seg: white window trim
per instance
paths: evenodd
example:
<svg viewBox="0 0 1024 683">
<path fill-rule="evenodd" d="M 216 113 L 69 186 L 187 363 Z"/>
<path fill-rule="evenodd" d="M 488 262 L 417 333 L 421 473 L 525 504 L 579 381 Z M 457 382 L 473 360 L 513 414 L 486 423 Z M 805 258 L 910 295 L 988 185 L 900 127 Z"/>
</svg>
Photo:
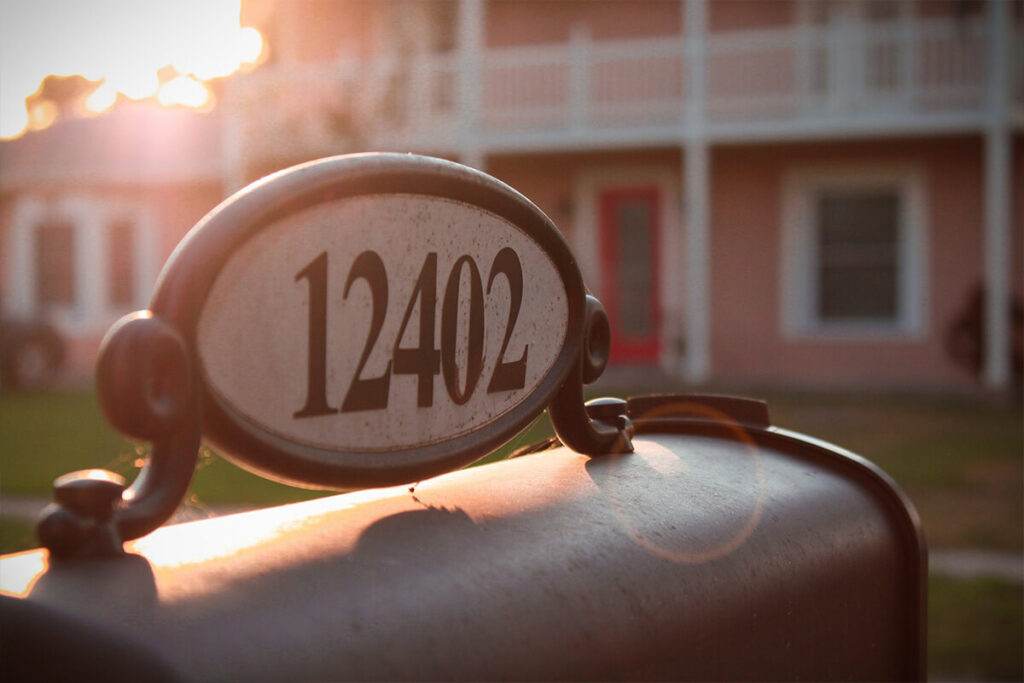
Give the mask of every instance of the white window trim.
<svg viewBox="0 0 1024 683">
<path fill-rule="evenodd" d="M 154 213 L 148 205 L 140 202 L 116 200 L 103 202 L 104 219 L 102 223 L 102 239 L 97 242 L 103 246 L 101 264 L 103 287 L 103 312 L 106 319 L 112 321 L 129 311 L 115 306 L 111 303 L 113 286 L 110 280 L 110 270 L 107 258 L 109 254 L 108 235 L 108 227 L 119 221 L 127 221 L 134 226 L 132 264 L 132 300 L 130 306 L 133 310 L 146 307 L 158 274 L 159 265 L 157 255 L 158 244 L 157 225 Z"/>
<path fill-rule="evenodd" d="M 70 222 L 74 231 L 74 298 L 72 305 L 55 308 L 52 312 L 52 322 L 70 337 L 102 333 L 117 318 L 127 312 L 111 305 L 107 244 L 108 228 L 112 221 L 128 220 L 135 226 L 133 262 L 133 308 L 145 308 L 158 274 L 158 225 L 153 211 L 142 202 L 109 199 L 75 194 L 47 201 L 34 197 L 23 198 L 15 206 L 12 213 L 9 259 L 6 265 L 7 277 L 7 299 L 3 304 L 12 315 L 24 317 L 39 313 L 39 305 L 36 299 L 36 281 L 34 243 L 37 229 L 49 217 L 59 217 Z"/>
<path fill-rule="evenodd" d="M 925 336 L 928 326 L 928 222 L 924 175 L 921 169 L 912 165 L 878 165 L 801 167 L 786 174 L 783 181 L 780 257 L 780 325 L 784 337 L 793 340 L 806 339 L 844 341 L 896 341 L 919 340 Z M 816 198 L 820 192 L 830 190 L 865 190 L 874 188 L 895 190 L 900 198 L 897 309 L 895 321 L 826 322 L 817 316 L 818 277 L 816 243 Z"/>
</svg>

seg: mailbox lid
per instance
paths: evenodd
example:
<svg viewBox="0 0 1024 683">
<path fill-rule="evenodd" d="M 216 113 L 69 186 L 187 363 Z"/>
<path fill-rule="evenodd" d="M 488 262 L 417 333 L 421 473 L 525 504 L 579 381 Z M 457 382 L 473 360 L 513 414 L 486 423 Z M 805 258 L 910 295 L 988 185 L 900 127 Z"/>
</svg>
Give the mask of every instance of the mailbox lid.
<svg viewBox="0 0 1024 683">
<path fill-rule="evenodd" d="M 139 644 L 188 680 L 315 679 L 737 679 L 923 679 L 926 556 L 916 512 L 886 476 L 860 458 L 818 441 L 758 424 L 668 416 L 637 420 L 636 453 L 591 459 L 561 448 L 442 476 L 416 486 L 357 493 L 161 529 L 130 545 L 130 557 L 48 567 L 41 550 L 0 560 L 2 589 L 43 608 Z"/>
</svg>

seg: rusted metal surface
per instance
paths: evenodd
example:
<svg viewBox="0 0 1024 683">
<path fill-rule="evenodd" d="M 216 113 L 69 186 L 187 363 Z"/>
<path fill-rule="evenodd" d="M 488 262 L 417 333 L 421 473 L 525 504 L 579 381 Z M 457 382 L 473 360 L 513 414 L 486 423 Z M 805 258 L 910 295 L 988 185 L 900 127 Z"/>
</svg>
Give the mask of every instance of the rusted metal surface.
<svg viewBox="0 0 1024 683">
<path fill-rule="evenodd" d="M 186 680 L 467 679 L 813 679 L 895 680 L 924 678 L 925 547 L 915 512 L 884 474 L 857 457 L 817 441 L 762 425 L 742 426 L 732 413 L 760 421 L 756 406 L 719 404 L 676 398 L 630 402 L 635 453 L 592 458 L 561 448 L 439 477 L 418 485 L 359 493 L 166 528 L 126 546 L 126 557 L 46 566 L 43 550 L 0 559 L 0 584 L 26 610 L 36 606 L 52 616 L 135 643 Z"/>
</svg>

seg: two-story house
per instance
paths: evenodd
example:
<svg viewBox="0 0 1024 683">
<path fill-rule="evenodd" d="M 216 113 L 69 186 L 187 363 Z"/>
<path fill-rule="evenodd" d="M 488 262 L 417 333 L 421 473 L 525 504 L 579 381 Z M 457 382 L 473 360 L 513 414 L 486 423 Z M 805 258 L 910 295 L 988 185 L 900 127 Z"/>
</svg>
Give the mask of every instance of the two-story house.
<svg viewBox="0 0 1024 683">
<path fill-rule="evenodd" d="M 537 203 L 562 230 L 613 322 L 613 363 L 659 369 L 692 382 L 951 390 L 1011 385 L 1020 342 L 1010 313 L 1024 287 L 1024 3 L 951 0 L 658 0 L 522 1 L 512 0 L 249 0 L 243 12 L 267 37 L 269 63 L 228 83 L 220 106 L 219 169 L 226 191 L 291 163 L 333 154 L 379 150 L 416 152 L 455 159 L 499 177 Z M 7 298 L 34 285 L 7 262 Z M 26 198 L 7 196 L 9 218 Z M 165 233 L 180 236 L 188 226 L 174 225 Z M 964 365 L 972 359 L 981 364 L 974 375 Z"/>
</svg>

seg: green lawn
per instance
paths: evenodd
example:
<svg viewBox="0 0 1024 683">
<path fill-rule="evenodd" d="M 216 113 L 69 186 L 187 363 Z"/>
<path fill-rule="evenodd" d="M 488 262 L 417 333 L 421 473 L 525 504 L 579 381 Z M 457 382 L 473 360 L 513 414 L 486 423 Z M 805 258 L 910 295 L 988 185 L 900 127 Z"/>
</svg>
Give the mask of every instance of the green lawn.
<svg viewBox="0 0 1024 683">
<path fill-rule="evenodd" d="M 918 507 L 931 548 L 977 548 L 1020 552 L 1024 546 L 1024 422 L 1020 408 L 967 400 L 786 394 L 767 396 L 774 424 L 825 439 L 874 460 L 897 480 Z M 0 397 L 0 493 L 48 497 L 53 478 L 74 469 L 101 467 L 120 472 L 131 479 L 145 455 L 145 447 L 120 438 L 107 427 L 92 392 L 82 391 L 43 395 L 7 395 Z M 989 580 L 960 581 L 933 575 L 930 584 L 929 648 L 930 671 L 933 676 L 972 679 L 1019 680 L 1023 678 L 1022 586 Z M 190 495 L 189 504 L 247 503 L 261 506 L 299 500 L 324 494 L 277 485 L 245 472 L 203 448 Z M 0 518 L 0 552 L 10 552 L 34 545 L 30 522 Z M 486 460 L 503 457 L 514 448 L 542 439 L 552 432 L 544 415 L 519 437 Z M 604 389 L 600 394 L 627 395 L 635 392 Z"/>
<path fill-rule="evenodd" d="M 0 494 L 10 494 L 49 497 L 53 480 L 65 472 L 89 468 L 103 468 L 122 474 L 130 481 L 146 456 L 147 446 L 120 438 L 106 423 L 94 394 L 88 390 L 68 393 L 0 396 L 0 442 L 3 446 L 3 457 L 0 463 Z M 202 447 L 189 496 L 189 502 L 202 505 L 233 504 L 272 505 L 323 496 L 324 492 L 299 489 L 266 480 L 228 462 L 208 448 Z M 486 458 L 485 462 L 502 458 L 516 448 L 547 437 L 551 432 L 547 418 L 542 416 L 513 440 Z"/>
<path fill-rule="evenodd" d="M 990 579 L 958 580 L 932 575 L 929 584 L 929 677 L 947 679 L 1017 681 L 1024 680 L 1024 657 L 1022 650 L 1024 635 L 1024 586 Z"/>
<path fill-rule="evenodd" d="M 872 460 L 893 477 L 907 493 L 920 513 L 930 548 L 973 547 L 1020 552 L 1024 547 L 1024 420 L 1020 406 L 1000 406 L 968 401 L 926 401 L 897 398 L 780 397 L 769 402 L 775 424 L 823 438 Z"/>
<path fill-rule="evenodd" d="M 0 555 L 19 551 L 39 545 L 35 537 L 35 522 L 18 518 L 0 517 Z"/>
<path fill-rule="evenodd" d="M 918 507 L 931 548 L 968 547 L 1021 551 L 1024 544 L 1024 433 L 1020 408 L 986 404 L 982 402 L 899 398 L 783 395 L 768 397 L 774 424 L 831 441 L 873 460 L 894 477 Z M 117 436 L 106 424 L 91 391 L 0 397 L 0 441 L 4 452 L 0 468 L 0 493 L 49 497 L 50 484 L 58 475 L 77 469 L 102 466 L 133 478 L 146 453 L 145 444 L 134 444 Z M 196 504 L 242 503 L 256 505 L 278 504 L 323 494 L 272 483 L 230 464 L 205 447 L 201 453 L 189 499 Z M 486 460 L 501 458 L 515 448 L 550 435 L 550 424 L 544 415 L 526 431 Z"/>
<path fill-rule="evenodd" d="M 1001 407 L 978 402 L 897 398 L 783 395 L 768 397 L 774 424 L 828 440 L 871 459 L 892 475 L 911 497 L 922 516 L 930 547 L 979 547 L 1020 551 L 1024 546 L 1024 435 L 1020 407 Z M 145 446 L 119 438 L 106 424 L 92 392 L 0 396 L 0 444 L 4 445 L 0 474 L 0 493 L 48 496 L 52 480 L 64 472 L 91 467 L 111 469 L 132 478 L 145 453 Z M 243 503 L 266 505 L 303 499 L 320 494 L 279 485 L 247 473 L 204 448 L 190 494 L 200 504 Z M 525 433 L 486 460 L 497 458 L 518 447 L 551 434 L 548 419 L 542 416 Z"/>
</svg>

